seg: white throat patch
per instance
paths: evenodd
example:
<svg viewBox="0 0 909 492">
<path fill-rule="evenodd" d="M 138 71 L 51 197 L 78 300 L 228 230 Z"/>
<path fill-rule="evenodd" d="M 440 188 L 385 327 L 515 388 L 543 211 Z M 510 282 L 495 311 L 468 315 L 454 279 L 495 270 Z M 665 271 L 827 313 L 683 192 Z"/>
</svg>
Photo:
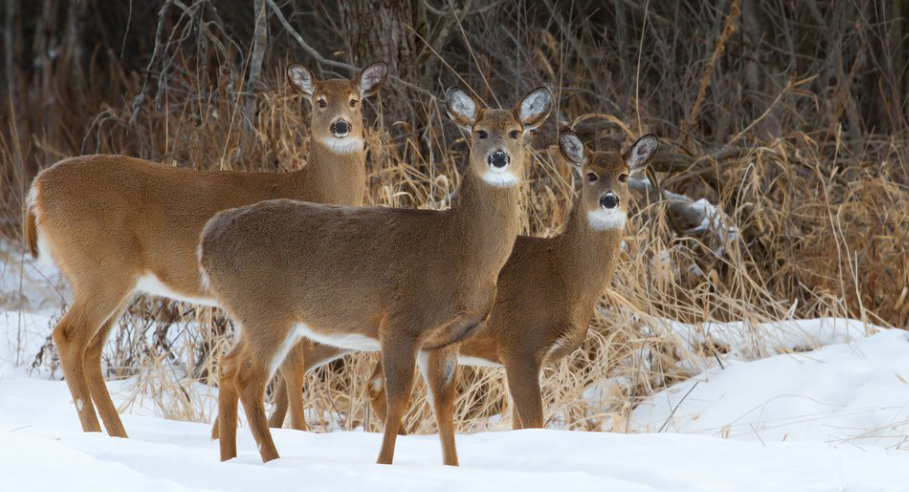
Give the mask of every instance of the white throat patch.
<svg viewBox="0 0 909 492">
<path fill-rule="evenodd" d="M 364 148 L 364 143 L 362 139 L 355 137 L 338 138 L 332 137 L 320 139 L 319 142 L 333 152 L 340 154 L 346 154 L 361 150 Z"/>
<path fill-rule="evenodd" d="M 517 176 L 512 173 L 507 171 L 501 172 L 487 171 L 482 177 L 483 181 L 494 186 L 503 188 L 512 186 L 518 184 L 519 180 Z"/>
<path fill-rule="evenodd" d="M 627 218 L 627 213 L 618 208 L 610 210 L 599 208 L 597 210 L 588 212 L 588 222 L 591 229 L 596 231 L 613 230 L 620 230 L 624 228 Z"/>
</svg>

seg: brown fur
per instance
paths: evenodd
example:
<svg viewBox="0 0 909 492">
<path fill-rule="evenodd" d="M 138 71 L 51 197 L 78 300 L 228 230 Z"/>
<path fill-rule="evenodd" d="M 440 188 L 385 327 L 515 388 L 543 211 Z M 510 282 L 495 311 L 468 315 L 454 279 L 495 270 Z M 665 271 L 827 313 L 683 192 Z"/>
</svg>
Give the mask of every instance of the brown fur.
<svg viewBox="0 0 909 492">
<path fill-rule="evenodd" d="M 214 302 L 201 283 L 196 256 L 197 241 L 206 221 L 221 210 L 280 197 L 361 205 L 365 188 L 365 155 L 362 147 L 340 156 L 323 143 L 332 120 L 343 116 L 353 123 L 354 131 L 363 132 L 359 106 L 351 107 L 349 98 L 360 95 L 360 81 L 341 80 L 313 81 L 314 95 L 332 102 L 325 108 L 312 111 L 313 143 L 308 165 L 296 172 L 279 174 L 228 172 L 204 172 L 172 167 L 125 156 L 98 155 L 69 158 L 40 173 L 32 185 L 26 236 L 33 254 L 50 254 L 73 286 L 74 301 L 56 327 L 53 335 L 84 431 L 100 431 L 95 404 L 110 436 L 127 437 L 103 380 L 100 354 L 109 332 L 133 297 L 140 277 L 151 273 L 175 295 Z M 37 251 L 38 235 L 50 246 L 50 251 Z M 384 65 L 376 65 L 380 71 L 384 74 Z"/>
<path fill-rule="evenodd" d="M 342 348 L 363 348 L 370 339 L 380 347 L 386 373 L 387 405 L 386 430 L 378 463 L 392 463 L 396 435 L 410 396 L 416 355 L 422 347 L 442 346 L 460 339 L 466 330 L 487 318 L 495 296 L 497 274 L 508 258 L 520 228 L 519 206 L 520 184 L 524 170 L 524 131 L 538 126 L 548 116 L 551 95 L 547 89 L 536 89 L 522 100 L 541 103 L 519 118 L 521 103 L 513 110 L 481 110 L 479 104 L 460 90 L 448 91 L 449 112 L 459 124 L 472 129 L 470 161 L 456 207 L 446 211 L 340 207 L 275 200 L 220 213 L 205 226 L 200 247 L 200 263 L 217 298 L 241 327 L 239 341 L 222 360 L 219 398 L 221 459 L 236 457 L 236 416 L 238 400 L 242 401 L 250 427 L 264 462 L 278 457 L 265 417 L 264 391 L 271 374 L 301 336 L 319 336 Z M 511 156 L 510 167 L 503 170 L 517 179 L 509 186 L 496 186 L 486 181 L 494 171 L 488 159 L 498 149 Z M 450 427 L 441 433 L 445 464 L 457 465 L 453 431 Z M 360 336 L 359 345 L 339 337 Z M 302 323 L 310 332 L 298 330 Z M 465 113 L 463 104 L 473 107 Z"/>
<path fill-rule="evenodd" d="M 496 301 L 487 323 L 476 335 L 463 342 L 432 355 L 426 377 L 430 387 L 445 388 L 445 395 L 433 394 L 433 398 L 453 401 L 456 386 L 441 368 L 456 363 L 459 354 L 480 359 L 504 366 L 515 409 L 514 428 L 541 428 L 544 422 L 539 380 L 542 365 L 559 359 L 571 353 L 584 341 L 595 304 L 611 281 L 622 238 L 622 229 L 593 230 L 586 215 L 600 207 L 599 199 L 609 191 L 619 197 L 619 208 L 627 214 L 627 203 L 631 196 L 626 183 L 618 178 L 642 170 L 655 155 L 656 139 L 647 135 L 634 144 L 624 156 L 616 152 L 588 153 L 573 164 L 582 166 L 582 188 L 563 233 L 550 239 L 518 237 L 511 256 L 500 274 Z M 370 396 L 375 400 L 382 397 L 374 378 L 370 385 Z M 648 144 L 647 153 L 638 155 L 633 167 L 630 162 L 642 142 Z M 373 406 L 380 415 L 383 409 L 380 404 Z M 373 377 L 382 372 L 379 364 Z M 444 418 L 451 419 L 454 407 Z M 592 174 L 597 177 L 595 182 L 587 178 Z"/>
<path fill-rule="evenodd" d="M 600 207 L 599 199 L 609 191 L 619 197 L 620 209 L 627 212 L 627 205 L 631 195 L 626 184 L 617 178 L 632 172 L 628 162 L 636 145 L 623 156 L 616 151 L 595 153 L 565 158 L 580 168 L 583 185 L 562 235 L 547 239 L 522 236 L 517 239 L 511 256 L 499 275 L 497 297 L 488 321 L 483 328 L 458 346 L 447 347 L 430 356 L 427 378 L 429 388 L 447 388 L 442 396 L 433 391 L 433 401 L 443 399 L 446 405 L 454 401 L 454 374 L 446 367 L 455 364 L 457 355 L 479 358 L 505 367 L 511 393 L 515 406 L 514 428 L 538 428 L 543 426 L 542 400 L 540 395 L 539 374 L 542 364 L 556 361 L 569 354 L 583 342 L 595 304 L 612 279 L 623 229 L 597 231 L 588 226 L 587 213 Z M 339 355 L 308 342 L 292 354 L 300 360 L 292 362 L 304 370 L 321 365 Z M 382 367 L 379 363 L 367 387 L 374 410 L 380 417 L 385 415 Z M 272 423 L 278 425 L 283 421 L 287 398 L 281 385 Z M 654 146 L 644 161 L 636 166 L 636 172 L 644 168 L 652 157 Z M 588 180 L 590 173 L 597 177 L 596 181 Z"/>
</svg>

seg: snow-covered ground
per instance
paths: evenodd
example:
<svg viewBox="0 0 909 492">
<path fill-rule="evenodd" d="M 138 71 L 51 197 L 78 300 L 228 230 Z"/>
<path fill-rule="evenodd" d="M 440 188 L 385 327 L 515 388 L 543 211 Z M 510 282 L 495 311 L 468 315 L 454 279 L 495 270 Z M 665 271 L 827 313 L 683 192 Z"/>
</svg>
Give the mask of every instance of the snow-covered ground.
<svg viewBox="0 0 909 492">
<path fill-rule="evenodd" d="M 909 450 L 909 333 L 901 330 L 881 330 L 878 334 L 844 343 L 834 343 L 812 351 L 777 355 L 748 362 L 732 361 L 722 368 L 716 366 L 693 378 L 655 394 L 636 409 L 633 415 L 635 427 L 642 430 L 681 432 L 756 442 L 803 441 Z"/>
<path fill-rule="evenodd" d="M 263 465 L 247 428 L 239 429 L 239 458 L 220 464 L 217 443 L 209 439 L 209 425 L 163 419 L 155 408 L 138 403 L 122 414 L 130 440 L 82 433 L 65 383 L 45 368 L 30 369 L 21 354 L 34 355 L 45 342 L 66 291 L 29 289 L 28 284 L 3 275 L 0 285 L 24 285 L 14 303 L 23 310 L 0 311 L 0 491 L 163 490 L 500 490 L 736 490 L 847 490 L 852 491 L 909 490 L 909 452 L 903 450 L 909 434 L 909 332 L 880 329 L 855 321 L 830 319 L 757 325 L 740 323 L 692 326 L 666 321 L 650 329 L 678 337 L 681 346 L 723 346 L 723 357 L 685 359 L 699 375 L 656 394 L 634 410 L 631 434 L 545 430 L 493 432 L 457 436 L 461 468 L 441 467 L 441 450 L 436 436 L 399 437 L 394 467 L 374 465 L 382 435 L 362 432 L 313 433 L 279 430 L 274 433 L 282 458 Z M 118 405 L 135 401 L 136 381 L 126 380 L 108 384 Z M 50 309 L 44 299 L 56 297 Z"/>
</svg>

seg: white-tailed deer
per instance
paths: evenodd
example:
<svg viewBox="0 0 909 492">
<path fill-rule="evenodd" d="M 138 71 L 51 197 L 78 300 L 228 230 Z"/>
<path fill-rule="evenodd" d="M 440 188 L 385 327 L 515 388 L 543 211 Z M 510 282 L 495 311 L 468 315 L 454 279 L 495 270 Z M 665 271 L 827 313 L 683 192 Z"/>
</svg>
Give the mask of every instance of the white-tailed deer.
<svg viewBox="0 0 909 492">
<path fill-rule="evenodd" d="M 460 341 L 485 320 L 494 302 L 498 273 L 508 258 L 521 226 L 519 201 L 525 168 L 524 141 L 529 131 L 541 125 L 550 112 L 551 91 L 540 87 L 527 94 L 512 110 L 485 109 L 463 90 L 453 89 L 446 94 L 448 114 L 471 134 L 469 163 L 461 187 L 457 206 L 446 211 L 340 207 L 274 200 L 220 213 L 205 226 L 199 250 L 200 266 L 213 294 L 241 328 L 238 341 L 221 362 L 219 396 L 221 460 L 235 458 L 238 401 L 242 401 L 249 425 L 264 462 L 279 457 L 267 424 L 263 398 L 267 382 L 289 352 L 302 337 L 351 351 L 380 351 L 385 371 L 388 408 L 379 463 L 392 463 L 397 432 L 410 397 L 417 353 Z M 452 426 L 440 428 L 445 464 L 457 465 Z"/>
<path fill-rule="evenodd" d="M 311 123 L 311 151 L 306 167 L 291 173 L 206 172 L 167 166 L 126 156 L 98 155 L 68 158 L 37 175 L 29 194 L 25 235 L 28 248 L 34 257 L 53 258 L 73 287 L 73 302 L 52 333 L 84 432 L 100 432 L 95 405 L 110 436 L 127 437 L 105 384 L 101 364 L 102 349 L 109 332 L 137 293 L 153 294 L 201 304 L 217 305 L 201 283 L 196 252 L 200 234 L 206 222 L 219 211 L 268 199 L 285 198 L 354 205 L 362 205 L 366 182 L 361 99 L 376 92 L 386 80 L 387 65 L 379 63 L 367 67 L 354 80 L 338 79 L 319 81 L 310 71 L 297 64 L 289 66 L 286 74 L 294 87 L 307 95 L 313 104 Z"/>
<path fill-rule="evenodd" d="M 623 156 L 616 152 L 590 152 L 574 132 L 562 131 L 559 139 L 562 156 L 581 173 L 582 183 L 580 192 L 563 232 L 557 236 L 545 239 L 522 236 L 517 239 L 511 256 L 499 275 L 496 301 L 486 324 L 461 343 L 429 352 L 429 373 L 424 372 L 434 400 L 454 401 L 456 384 L 449 384 L 456 361 L 463 365 L 504 367 L 515 410 L 513 428 L 542 428 L 544 421 L 539 377 L 542 365 L 556 361 L 572 352 L 584 341 L 596 303 L 611 281 L 620 247 L 630 194 L 626 181 L 628 176 L 645 169 L 656 152 L 658 141 L 653 135 L 641 136 Z M 384 415 L 382 365 L 378 364 L 368 386 L 374 409 L 379 416 Z M 435 414 L 441 425 L 451 425 L 454 409 L 451 405 L 443 415 Z M 320 352 L 312 351 L 312 360 L 306 364 L 317 365 Z M 435 388 L 440 388 L 445 394 L 435 394 Z"/>
</svg>

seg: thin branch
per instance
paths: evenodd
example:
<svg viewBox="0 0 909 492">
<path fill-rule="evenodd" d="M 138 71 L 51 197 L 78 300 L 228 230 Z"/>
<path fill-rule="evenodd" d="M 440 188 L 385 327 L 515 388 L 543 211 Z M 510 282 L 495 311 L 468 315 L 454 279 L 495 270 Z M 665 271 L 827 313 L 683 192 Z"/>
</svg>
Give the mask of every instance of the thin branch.
<svg viewBox="0 0 909 492">
<path fill-rule="evenodd" d="M 317 63 L 337 68 L 341 68 L 353 72 L 357 72 L 362 69 L 353 65 L 346 63 L 333 60 L 326 58 L 308 44 L 305 40 L 290 24 L 280 9 L 273 0 L 265 0 L 272 9 L 279 21 L 285 29 L 297 42 L 301 47 L 315 59 Z M 389 74 L 389 78 L 400 84 L 426 96 L 435 99 L 436 97 L 433 93 L 401 79 L 395 75 Z"/>
</svg>

